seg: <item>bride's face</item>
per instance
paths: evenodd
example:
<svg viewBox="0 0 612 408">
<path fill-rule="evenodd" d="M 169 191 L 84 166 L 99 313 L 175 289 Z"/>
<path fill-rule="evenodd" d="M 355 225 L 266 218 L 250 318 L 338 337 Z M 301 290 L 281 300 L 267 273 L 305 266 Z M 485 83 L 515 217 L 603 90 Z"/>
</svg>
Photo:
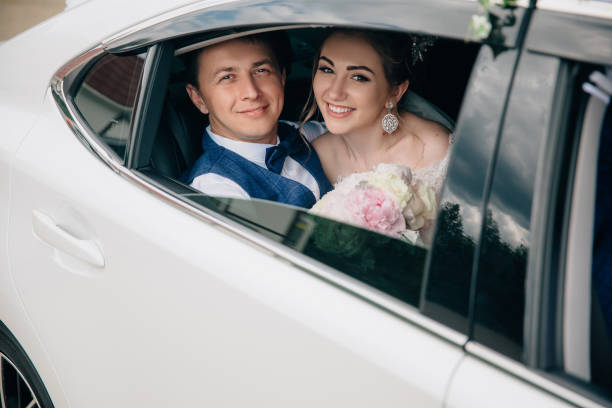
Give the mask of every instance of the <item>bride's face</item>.
<svg viewBox="0 0 612 408">
<path fill-rule="evenodd" d="M 361 131 L 373 131 L 380 128 L 380 122 L 386 111 L 385 105 L 390 98 L 389 84 L 384 74 L 381 58 L 371 45 L 360 36 L 337 33 L 327 39 L 322 47 L 316 73 L 313 82 L 313 88 L 316 101 L 330 132 L 336 134 L 348 134 Z"/>
</svg>

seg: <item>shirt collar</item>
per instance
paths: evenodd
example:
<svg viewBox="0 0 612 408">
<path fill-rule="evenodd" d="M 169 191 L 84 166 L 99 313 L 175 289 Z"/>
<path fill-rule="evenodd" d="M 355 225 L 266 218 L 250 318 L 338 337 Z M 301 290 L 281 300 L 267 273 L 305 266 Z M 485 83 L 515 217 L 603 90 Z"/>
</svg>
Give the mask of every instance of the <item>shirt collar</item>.
<svg viewBox="0 0 612 408">
<path fill-rule="evenodd" d="M 279 144 L 279 137 L 277 136 L 276 144 L 268 144 L 248 142 L 238 141 L 213 133 L 209 124 L 206 129 L 209 136 L 216 144 L 234 152 L 250 161 L 254 162 L 262 167 L 266 168 L 265 160 L 266 156 L 266 149 Z"/>
</svg>

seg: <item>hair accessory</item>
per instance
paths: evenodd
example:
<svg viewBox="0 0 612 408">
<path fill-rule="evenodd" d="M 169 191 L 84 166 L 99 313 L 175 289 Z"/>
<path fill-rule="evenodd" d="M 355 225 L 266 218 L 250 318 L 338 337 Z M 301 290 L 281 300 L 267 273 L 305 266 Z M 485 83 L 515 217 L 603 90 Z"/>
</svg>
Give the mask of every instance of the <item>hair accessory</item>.
<svg viewBox="0 0 612 408">
<path fill-rule="evenodd" d="M 382 122 L 382 127 L 384 131 L 388 134 L 392 134 L 397 129 L 399 125 L 399 121 L 396 115 L 393 114 L 391 110 L 393 107 L 393 102 L 388 102 L 386 106 L 389 112 L 383 117 Z"/>
<path fill-rule="evenodd" d="M 435 37 L 431 36 L 427 36 L 411 35 L 412 42 L 411 53 L 413 66 L 418 62 L 423 60 L 424 55 L 427 51 L 429 47 L 433 46 L 435 42 Z"/>
</svg>

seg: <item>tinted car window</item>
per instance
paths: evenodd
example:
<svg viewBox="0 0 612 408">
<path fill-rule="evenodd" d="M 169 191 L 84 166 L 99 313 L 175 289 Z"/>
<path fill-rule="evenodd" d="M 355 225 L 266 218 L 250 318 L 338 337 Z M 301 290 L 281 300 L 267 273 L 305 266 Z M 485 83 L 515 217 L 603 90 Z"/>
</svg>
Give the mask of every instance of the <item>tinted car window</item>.
<svg viewBox="0 0 612 408">
<path fill-rule="evenodd" d="M 496 141 L 504 107 L 504 99 L 498 96 L 507 93 L 510 85 L 513 69 L 518 53 L 514 50 L 506 50 L 497 56 L 490 47 L 482 47 L 472 74 L 456 132 L 457 143 L 454 148 L 454 157 L 448 168 L 446 187 L 442 194 L 436 236 L 433 243 L 423 310 L 427 315 L 466 334 L 469 328 L 469 301 L 474 265 L 477 261 L 475 251 L 479 244 L 484 215 L 482 209 L 485 188 L 490 168 L 493 164 Z"/>
<path fill-rule="evenodd" d="M 501 139 L 487 207 L 479 260 L 474 315 L 474 327 L 473 338 L 515 359 L 522 359 L 525 300 L 525 280 L 530 241 L 531 210 L 533 199 L 538 159 L 547 131 L 555 85 L 552 80 L 559 67 L 559 59 L 531 54 L 524 54 L 521 58 L 513 89 Z"/>
<path fill-rule="evenodd" d="M 98 137 L 122 159 L 124 159 L 130 132 L 130 126 L 143 71 L 144 61 L 144 56 L 116 56 L 109 53 L 97 61 L 85 76 L 75 96 L 75 103 L 88 124 Z"/>
</svg>

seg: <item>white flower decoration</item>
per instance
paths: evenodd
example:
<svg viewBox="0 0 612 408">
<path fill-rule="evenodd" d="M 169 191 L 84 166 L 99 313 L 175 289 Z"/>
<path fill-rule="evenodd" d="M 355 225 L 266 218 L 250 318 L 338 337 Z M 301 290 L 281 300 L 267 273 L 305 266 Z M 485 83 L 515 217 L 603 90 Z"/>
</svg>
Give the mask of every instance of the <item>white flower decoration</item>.
<svg viewBox="0 0 612 408">
<path fill-rule="evenodd" d="M 476 14 L 471 17 L 471 20 L 469 26 L 469 32 L 471 37 L 475 40 L 482 40 L 487 38 L 491 32 L 492 26 L 487 15 Z"/>
</svg>

